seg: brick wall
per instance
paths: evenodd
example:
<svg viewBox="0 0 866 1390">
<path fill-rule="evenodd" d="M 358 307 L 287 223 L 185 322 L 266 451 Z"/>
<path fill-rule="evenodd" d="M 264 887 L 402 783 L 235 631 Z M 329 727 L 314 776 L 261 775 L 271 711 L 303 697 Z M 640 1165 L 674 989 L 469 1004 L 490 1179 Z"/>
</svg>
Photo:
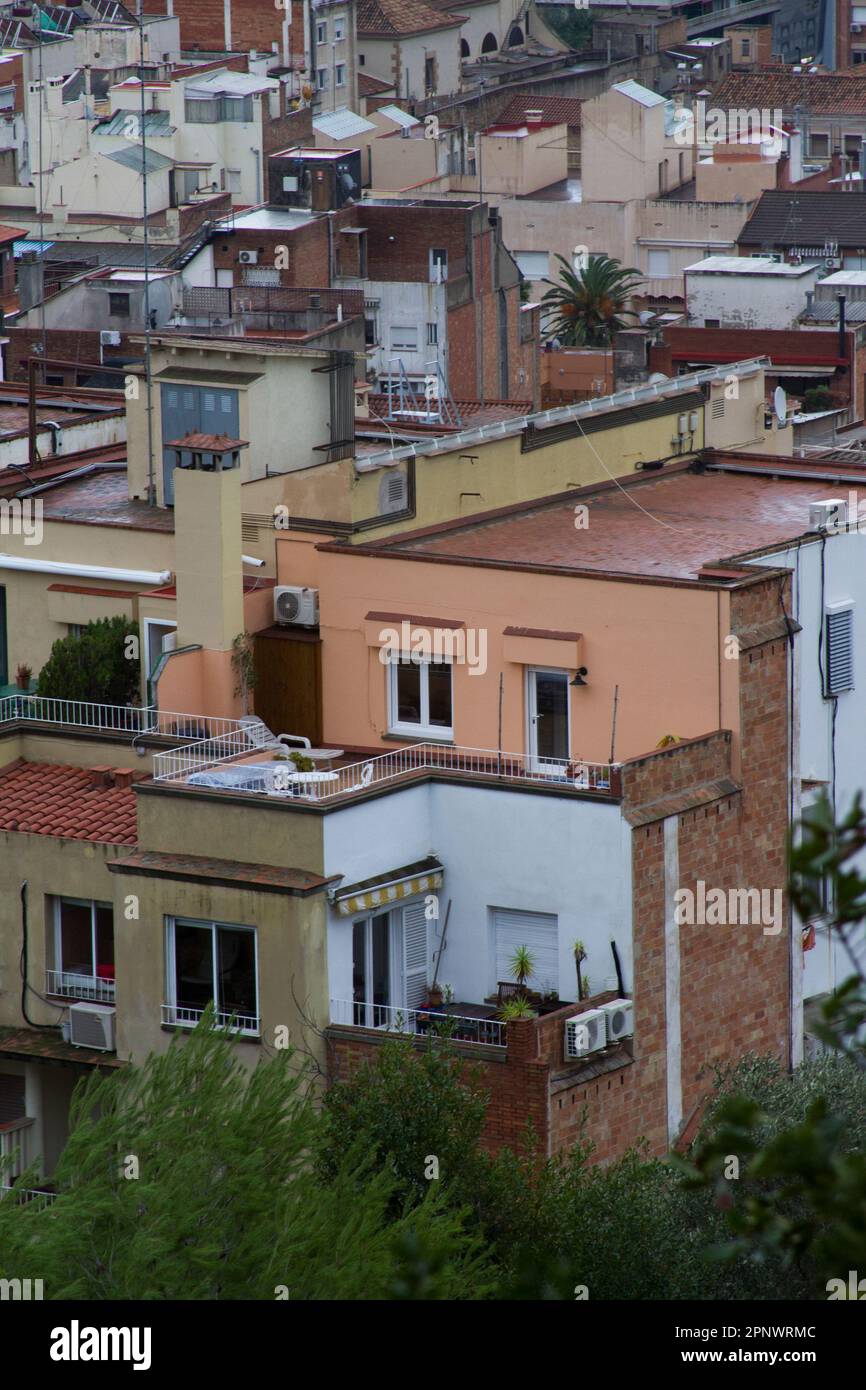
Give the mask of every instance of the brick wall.
<svg viewBox="0 0 866 1390">
<path fill-rule="evenodd" d="M 286 16 L 284 8 L 258 0 L 229 0 L 232 50 L 246 52 L 254 49 L 260 52 L 268 52 L 275 42 L 278 46 L 278 61 L 282 62 L 282 27 Z M 217 53 L 225 49 L 225 0 L 174 0 L 173 12 L 180 22 L 181 45 L 184 50 L 200 49 Z M 303 6 L 300 0 L 292 0 L 292 22 L 289 27 L 290 65 L 300 66 L 303 56 Z M 166 0 L 152 0 L 152 13 L 168 13 Z"/>
<path fill-rule="evenodd" d="M 91 369 L 100 362 L 99 330 L 70 330 L 48 329 L 45 335 L 47 342 L 47 357 L 65 359 Z M 41 345 L 43 334 L 38 328 L 20 328 L 12 326 L 5 329 L 4 334 L 9 340 L 5 350 L 5 375 L 7 380 L 27 380 L 27 358 L 33 354 L 34 347 Z M 119 347 L 104 349 L 104 364 L 110 366 L 116 362 L 141 357 L 141 346 L 132 343 L 129 337 L 124 334 Z M 74 368 L 48 366 L 47 371 L 51 377 L 63 377 L 63 385 L 75 385 L 78 374 Z M 122 383 L 122 378 L 118 377 L 118 384 Z"/>
<path fill-rule="evenodd" d="M 325 288 L 329 287 L 328 264 L 328 218 L 319 218 L 291 230 L 243 229 L 241 225 L 234 233 L 224 236 L 217 235 L 212 242 L 215 270 L 233 270 L 236 287 L 243 284 L 243 267 L 237 262 L 241 250 L 258 252 L 258 267 L 274 267 L 279 259 L 280 284 L 285 287 L 306 287 Z M 283 264 L 288 256 L 288 265 Z"/>
</svg>

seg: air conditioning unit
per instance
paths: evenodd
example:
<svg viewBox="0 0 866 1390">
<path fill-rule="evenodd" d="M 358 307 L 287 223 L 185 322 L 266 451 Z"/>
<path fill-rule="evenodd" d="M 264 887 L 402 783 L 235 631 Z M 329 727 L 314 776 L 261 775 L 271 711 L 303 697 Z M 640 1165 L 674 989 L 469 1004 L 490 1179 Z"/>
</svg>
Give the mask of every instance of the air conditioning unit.
<svg viewBox="0 0 866 1390">
<path fill-rule="evenodd" d="M 285 625 L 316 626 L 319 621 L 319 591 L 313 588 L 292 586 L 277 586 L 274 591 L 274 618 L 277 623 Z"/>
<path fill-rule="evenodd" d="M 633 1035 L 633 1003 L 630 999 L 620 998 L 602 1006 L 606 1019 L 606 1031 L 607 1043 L 611 1044 L 625 1038 Z"/>
<path fill-rule="evenodd" d="M 818 501 L 810 504 L 809 513 L 809 531 L 836 533 L 846 528 L 848 517 L 846 499 L 837 498 Z"/>
<path fill-rule="evenodd" d="M 605 1011 L 601 1009 L 592 1009 L 565 1021 L 565 1059 L 577 1059 L 604 1048 L 607 1043 L 607 1024 Z"/>
<path fill-rule="evenodd" d="M 92 1003 L 80 1003 L 69 1006 L 70 1043 L 75 1046 L 86 1047 L 93 1050 L 109 1052 L 115 1051 L 115 1007 Z"/>
<path fill-rule="evenodd" d="M 238 254 L 238 262 L 242 265 L 254 265 L 258 264 L 258 251 L 242 250 Z"/>
<path fill-rule="evenodd" d="M 100 330 L 100 345 L 116 347 L 121 345 L 121 333 L 117 330 Z"/>
<path fill-rule="evenodd" d="M 828 269 L 840 269 L 842 266 L 842 258 L 839 256 L 827 256 L 824 263 Z"/>
</svg>

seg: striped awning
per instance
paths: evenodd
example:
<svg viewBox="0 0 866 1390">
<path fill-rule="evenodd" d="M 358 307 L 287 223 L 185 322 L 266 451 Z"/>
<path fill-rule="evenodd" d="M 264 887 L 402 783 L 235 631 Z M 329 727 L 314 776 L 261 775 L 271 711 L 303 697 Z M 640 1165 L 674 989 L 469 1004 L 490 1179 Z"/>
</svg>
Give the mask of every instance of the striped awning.
<svg viewBox="0 0 866 1390">
<path fill-rule="evenodd" d="M 342 888 L 336 894 L 335 901 L 339 914 L 346 917 L 378 908 L 386 908 L 404 899 L 432 892 L 441 887 L 444 880 L 444 870 L 442 864 L 433 857 Z"/>
</svg>

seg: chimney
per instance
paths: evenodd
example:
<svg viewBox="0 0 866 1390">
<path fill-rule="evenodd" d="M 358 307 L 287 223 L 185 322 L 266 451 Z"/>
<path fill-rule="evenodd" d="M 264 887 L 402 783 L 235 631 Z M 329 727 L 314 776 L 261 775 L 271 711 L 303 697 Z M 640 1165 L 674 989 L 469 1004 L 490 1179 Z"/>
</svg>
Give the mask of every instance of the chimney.
<svg viewBox="0 0 866 1390">
<path fill-rule="evenodd" d="M 528 128 L 536 128 L 542 124 L 543 111 L 536 109 L 527 109 L 525 112 L 525 122 Z"/>
<path fill-rule="evenodd" d="M 123 789 L 127 789 L 131 787 L 134 775 L 133 769 L 124 768 L 118 768 L 114 770 L 113 780 L 116 788 Z"/>
<path fill-rule="evenodd" d="M 104 789 L 112 786 L 112 776 L 113 770 L 110 766 L 101 765 L 89 768 L 90 786 L 93 789 Z"/>
<path fill-rule="evenodd" d="M 813 308 L 814 290 L 808 290 L 806 293 L 806 315 L 811 316 Z"/>
<path fill-rule="evenodd" d="M 241 518 L 241 473 L 238 449 L 232 449 L 233 466 L 225 467 L 225 456 L 203 451 L 201 457 L 206 464 L 213 460 L 214 467 L 177 467 L 174 471 L 178 645 L 199 644 L 212 652 L 231 653 L 233 639 L 244 630 Z M 240 446 L 243 441 L 226 441 Z"/>
</svg>

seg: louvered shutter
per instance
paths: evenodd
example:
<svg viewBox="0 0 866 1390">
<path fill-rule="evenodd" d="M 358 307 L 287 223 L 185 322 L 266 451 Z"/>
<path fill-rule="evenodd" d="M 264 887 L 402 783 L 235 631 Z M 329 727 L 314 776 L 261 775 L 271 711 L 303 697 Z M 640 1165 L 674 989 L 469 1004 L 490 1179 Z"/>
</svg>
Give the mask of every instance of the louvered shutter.
<svg viewBox="0 0 866 1390">
<path fill-rule="evenodd" d="M 425 1001 L 427 993 L 428 952 L 427 941 L 427 922 L 423 900 L 405 905 L 402 911 L 403 932 L 404 1007 L 417 1009 Z"/>
<path fill-rule="evenodd" d="M 541 991 L 553 989 L 559 990 L 559 957 L 558 920 L 555 915 L 502 909 L 493 909 L 497 982 L 514 981 L 514 976 L 510 961 L 517 948 L 525 945 L 535 959 L 535 971 L 527 983 L 531 989 Z"/>
<path fill-rule="evenodd" d="M 853 608 L 847 607 L 828 612 L 826 616 L 826 689 L 828 695 L 836 695 L 854 688 L 853 655 Z"/>
</svg>

